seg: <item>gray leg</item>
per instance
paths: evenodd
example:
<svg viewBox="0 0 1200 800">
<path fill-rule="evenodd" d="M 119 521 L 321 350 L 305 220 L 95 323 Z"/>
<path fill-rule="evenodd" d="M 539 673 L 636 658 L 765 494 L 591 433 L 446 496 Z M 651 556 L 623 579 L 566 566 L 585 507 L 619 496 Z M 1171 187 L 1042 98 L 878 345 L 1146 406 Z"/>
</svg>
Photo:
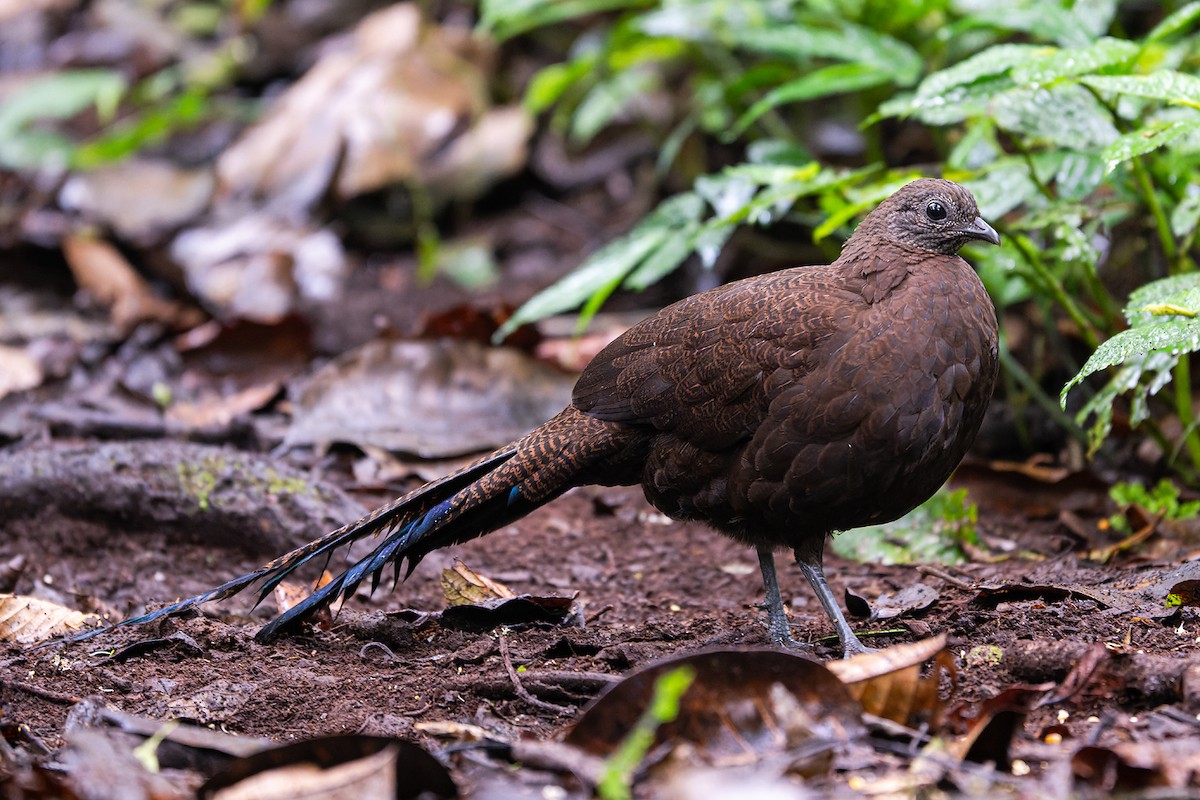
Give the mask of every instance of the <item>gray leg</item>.
<svg viewBox="0 0 1200 800">
<path fill-rule="evenodd" d="M 795 640 L 792 636 L 782 601 L 777 579 L 773 551 L 768 547 L 759 546 L 757 550 L 765 592 L 765 604 L 768 616 L 768 630 L 770 638 L 775 644 L 790 648 L 807 648 L 807 646 Z"/>
<path fill-rule="evenodd" d="M 834 626 L 837 631 L 843 650 L 843 658 L 848 658 L 858 653 L 871 652 L 875 650 L 862 644 L 850 627 L 827 582 L 823 570 L 823 552 L 826 536 L 817 537 L 794 550 L 795 559 Z"/>
</svg>

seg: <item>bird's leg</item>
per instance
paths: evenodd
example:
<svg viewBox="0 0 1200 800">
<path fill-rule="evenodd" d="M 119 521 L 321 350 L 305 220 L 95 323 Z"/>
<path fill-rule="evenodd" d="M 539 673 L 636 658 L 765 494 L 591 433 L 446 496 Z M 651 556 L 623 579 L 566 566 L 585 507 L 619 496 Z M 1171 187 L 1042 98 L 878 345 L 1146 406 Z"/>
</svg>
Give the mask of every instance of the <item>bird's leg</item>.
<svg viewBox="0 0 1200 800">
<path fill-rule="evenodd" d="M 834 626 L 837 631 L 843 650 L 843 658 L 849 658 L 853 655 L 876 650 L 862 644 L 850 627 L 827 582 L 823 570 L 823 552 L 826 536 L 808 538 L 801 546 L 794 548 L 795 559 Z"/>
<path fill-rule="evenodd" d="M 777 579 L 773 550 L 765 546 L 758 546 L 757 551 L 765 592 L 765 604 L 768 616 L 768 630 L 770 638 L 774 643 L 788 648 L 805 649 L 809 647 L 793 639 L 783 605 Z"/>
</svg>

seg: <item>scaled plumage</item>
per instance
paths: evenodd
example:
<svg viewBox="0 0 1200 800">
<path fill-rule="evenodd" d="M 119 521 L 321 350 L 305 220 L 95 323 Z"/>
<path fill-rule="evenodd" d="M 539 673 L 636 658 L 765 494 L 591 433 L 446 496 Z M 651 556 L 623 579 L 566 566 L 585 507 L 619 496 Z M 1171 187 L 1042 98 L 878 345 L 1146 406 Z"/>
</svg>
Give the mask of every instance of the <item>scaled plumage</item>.
<svg viewBox="0 0 1200 800">
<path fill-rule="evenodd" d="M 371 578 L 407 560 L 407 576 L 427 552 L 492 532 L 579 484 L 642 485 L 649 502 L 672 518 L 705 520 L 722 533 L 757 547 L 766 590 L 771 638 L 781 643 L 793 643 L 775 581 L 773 549 L 789 547 L 837 628 L 846 655 L 865 649 L 847 625 L 823 577 L 822 552 L 828 533 L 896 519 L 932 495 L 949 476 L 974 439 L 993 390 L 997 371 L 997 326 L 993 306 L 976 274 L 956 252 L 970 240 L 1000 243 L 966 189 L 946 180 L 922 179 L 905 186 L 869 214 L 831 265 L 793 268 L 728 284 L 673 304 L 629 329 L 593 359 L 575 386 L 572 404 L 543 426 L 465 469 L 410 493 L 381 509 L 226 585 L 122 624 L 144 622 L 206 601 L 228 597 L 261 580 L 264 594 L 301 564 L 365 537 L 379 535 L 375 548 L 328 585 L 262 628 L 257 638 L 267 641 Z"/>
</svg>

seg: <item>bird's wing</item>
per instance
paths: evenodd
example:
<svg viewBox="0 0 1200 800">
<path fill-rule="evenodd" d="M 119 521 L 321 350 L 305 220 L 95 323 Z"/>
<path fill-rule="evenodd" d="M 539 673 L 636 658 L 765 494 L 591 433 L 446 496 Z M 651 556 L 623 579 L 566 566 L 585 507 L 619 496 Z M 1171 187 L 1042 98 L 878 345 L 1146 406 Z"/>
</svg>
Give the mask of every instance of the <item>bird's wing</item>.
<svg viewBox="0 0 1200 800">
<path fill-rule="evenodd" d="M 604 349 L 585 369 L 574 389 L 573 402 L 578 409 L 598 419 L 651 426 L 712 451 L 727 448 L 750 437 L 765 415 L 774 387 L 800 378 L 819 362 L 818 349 L 831 346 L 847 325 L 844 318 L 856 304 L 832 267 L 803 267 L 740 281 L 685 299 L 640 322 Z M 843 295 L 852 302 L 833 300 L 835 295 Z"/>
</svg>

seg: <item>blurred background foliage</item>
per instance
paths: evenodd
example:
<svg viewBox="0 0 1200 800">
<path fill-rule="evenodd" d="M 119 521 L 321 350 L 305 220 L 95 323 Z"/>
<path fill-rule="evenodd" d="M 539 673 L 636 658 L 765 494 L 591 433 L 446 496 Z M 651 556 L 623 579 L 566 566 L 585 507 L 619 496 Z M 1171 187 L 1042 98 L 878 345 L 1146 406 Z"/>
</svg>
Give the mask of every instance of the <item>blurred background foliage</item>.
<svg viewBox="0 0 1200 800">
<path fill-rule="evenodd" d="M 737 276 L 737 261 L 757 260 L 760 269 L 793 264 L 797 254 L 828 261 L 862 215 L 902 184 L 922 175 L 940 175 L 967 184 L 1004 241 L 1001 248 L 968 248 L 1002 316 L 1003 393 L 1026 454 L 1044 448 L 1044 428 L 1079 455 L 1105 453 L 1118 464 L 1139 446 L 1142 459 L 1193 484 L 1200 480 L 1200 444 L 1188 355 L 1200 347 L 1200 288 L 1195 259 L 1200 212 L 1200 32 L 1200 2 L 1124 2 L 1097 0 L 481 0 L 480 4 L 422 3 L 426 17 L 468 16 L 478 37 L 499 43 L 503 67 L 490 75 L 492 96 L 517 101 L 569 150 L 579 152 L 633 130 L 653 140 L 655 207 L 563 278 L 529 300 L 498 332 L 497 340 L 526 322 L 579 308 L 582 327 L 614 294 L 642 290 L 684 267 L 691 291 Z M 134 78 L 120 69 L 63 69 L 9 95 L 0 104 L 0 166 L 13 170 L 44 169 L 48 163 L 83 172 L 152 149 L 176 133 L 218 120 L 242 124 L 260 111 L 259 100 L 245 90 L 255 31 L 273 8 L 267 0 L 170 3 L 169 25 L 185 46 L 168 64 Z M 411 207 L 423 264 L 438 263 L 437 208 L 417 191 Z M 95 117 L 87 136 L 47 123 L 83 114 Z"/>
<path fill-rule="evenodd" d="M 1009 403 L 1035 405 L 1095 455 L 1115 425 L 1140 427 L 1158 444 L 1172 468 L 1195 482 L 1200 456 L 1187 354 L 1200 345 L 1200 294 L 1194 247 L 1200 215 L 1200 79 L 1196 75 L 1200 3 L 1024 2 L 826 0 L 822 2 L 502 2 L 483 2 L 481 26 L 499 37 L 534 36 L 539 28 L 611 9 L 605 23 L 581 26 L 559 62 L 541 70 L 529 84 L 525 100 L 574 142 L 587 142 L 612 125 L 638 118 L 661 133 L 659 170 L 695 176 L 690 189 L 670 196 L 628 235 L 604 248 L 573 274 L 525 304 L 510 325 L 583 304 L 585 320 L 617 288 L 639 290 L 693 257 L 710 269 L 736 228 L 791 219 L 811 229 L 814 241 L 842 240 L 860 216 L 902 184 L 920 175 L 939 174 L 968 185 L 1004 239 L 1001 249 L 973 248 L 969 253 L 1007 323 L 1021 319 L 1021 360 L 1013 358 L 1014 332 L 1006 327 L 1002 355 Z M 743 162 L 720 166 L 690 159 L 684 143 L 697 134 L 736 150 Z M 1175 391 L 1155 413 L 1150 397 L 1173 379 Z M 1067 390 L 1112 365 L 1118 367 L 1106 382 Z M 929 137 L 912 136 L 913 125 L 923 126 Z"/>
</svg>

